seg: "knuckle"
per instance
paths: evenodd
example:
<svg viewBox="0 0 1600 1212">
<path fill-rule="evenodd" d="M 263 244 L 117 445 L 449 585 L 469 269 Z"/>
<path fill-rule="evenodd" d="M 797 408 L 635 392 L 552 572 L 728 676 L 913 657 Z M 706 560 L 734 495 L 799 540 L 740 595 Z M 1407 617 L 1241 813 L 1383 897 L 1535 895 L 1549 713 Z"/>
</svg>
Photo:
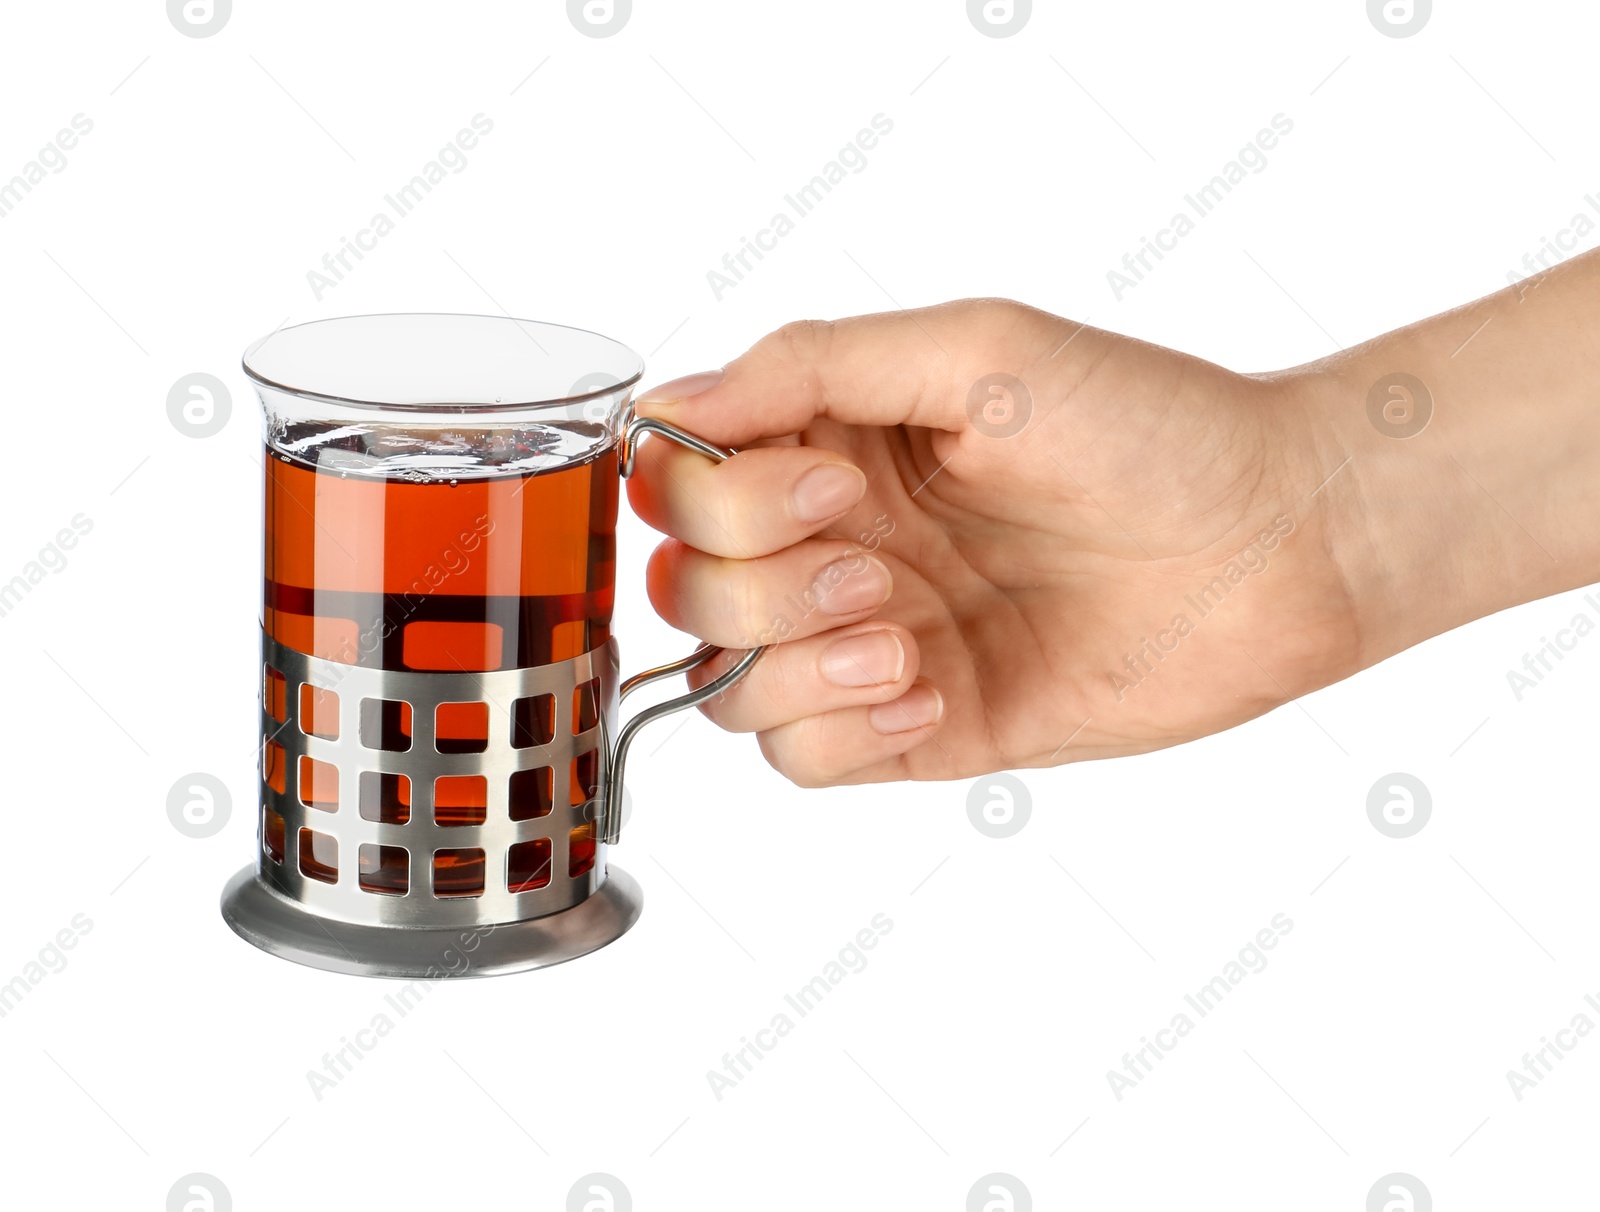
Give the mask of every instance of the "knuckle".
<svg viewBox="0 0 1600 1212">
<path fill-rule="evenodd" d="M 762 352 L 792 366 L 810 367 L 825 360 L 827 349 L 834 330 L 834 322 L 825 320 L 801 320 L 788 322 L 758 343 Z"/>
</svg>

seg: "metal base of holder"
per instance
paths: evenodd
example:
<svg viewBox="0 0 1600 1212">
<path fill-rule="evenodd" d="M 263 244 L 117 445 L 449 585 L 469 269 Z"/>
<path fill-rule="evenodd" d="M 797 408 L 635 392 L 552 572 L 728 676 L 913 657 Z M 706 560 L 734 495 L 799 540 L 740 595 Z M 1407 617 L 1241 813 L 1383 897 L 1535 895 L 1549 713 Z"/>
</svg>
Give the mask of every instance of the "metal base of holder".
<svg viewBox="0 0 1600 1212">
<path fill-rule="evenodd" d="M 593 952 L 621 937 L 637 920 L 642 910 L 642 892 L 636 880 L 609 863 L 606 879 L 594 893 L 574 907 L 536 919 L 501 924 L 446 928 L 384 927 L 348 923 L 315 915 L 258 879 L 254 866 L 245 867 L 226 884 L 221 901 L 222 917 L 238 936 L 272 955 L 318 969 L 361 976 L 411 980 L 496 975 L 550 966 Z"/>
</svg>

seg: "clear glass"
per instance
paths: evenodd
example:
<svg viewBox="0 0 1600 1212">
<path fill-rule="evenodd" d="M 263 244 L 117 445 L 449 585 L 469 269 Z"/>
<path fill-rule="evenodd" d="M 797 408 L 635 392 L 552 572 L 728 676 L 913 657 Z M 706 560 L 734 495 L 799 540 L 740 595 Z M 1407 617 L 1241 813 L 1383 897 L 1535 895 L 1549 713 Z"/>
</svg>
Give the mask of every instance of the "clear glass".
<svg viewBox="0 0 1600 1212">
<path fill-rule="evenodd" d="M 619 433 L 643 365 L 637 354 L 609 338 L 564 326 L 488 316 L 401 313 L 323 320 L 278 330 L 247 351 L 243 367 L 257 385 L 264 409 L 263 630 L 278 643 L 321 659 L 394 670 L 483 671 L 537 666 L 569 659 L 608 643 L 614 595 Z M 372 726 L 381 747 L 406 748 L 411 724 L 397 704 L 375 710 Z M 460 719 L 440 720 L 440 737 L 470 750 L 484 740 L 481 719 L 463 710 Z"/>
<path fill-rule="evenodd" d="M 351 474 L 422 479 L 520 474 L 586 458 L 613 444 L 644 363 L 637 353 L 612 339 L 580 329 L 507 317 L 421 313 L 340 317 L 278 329 L 252 346 L 243 357 L 244 372 L 255 382 L 264 407 L 267 446 L 314 464 L 336 466 Z"/>
</svg>

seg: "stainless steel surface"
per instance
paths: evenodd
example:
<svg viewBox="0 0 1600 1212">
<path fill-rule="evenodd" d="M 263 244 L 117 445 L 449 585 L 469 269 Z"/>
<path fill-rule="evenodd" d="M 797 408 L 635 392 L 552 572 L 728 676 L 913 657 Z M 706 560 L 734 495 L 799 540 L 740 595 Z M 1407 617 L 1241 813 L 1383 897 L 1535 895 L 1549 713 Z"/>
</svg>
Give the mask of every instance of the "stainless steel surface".
<svg viewBox="0 0 1600 1212">
<path fill-rule="evenodd" d="M 622 791 L 627 756 L 634 738 L 643 727 L 656 720 L 710 700 L 731 687 L 745 675 L 767 649 L 761 647 L 746 651 L 731 668 L 697 689 L 640 711 L 624 724 L 613 744 L 609 775 L 602 790 L 603 813 L 599 825 L 599 841 L 607 845 L 615 844 L 620 840 Z M 644 683 L 677 671 L 682 661 L 629 678 L 625 689 L 632 690 Z M 691 658 L 694 667 L 723 651 L 720 647 L 697 651 Z"/>
<path fill-rule="evenodd" d="M 286 718 L 280 724 L 262 703 L 263 770 L 269 743 L 283 748 L 284 791 L 262 782 L 263 809 L 277 812 L 284 820 L 284 855 L 276 862 L 261 845 L 257 856 L 263 880 L 324 918 L 377 926 L 458 927 L 539 917 L 577 905 L 597 887 L 605 864 L 605 848 L 599 845 L 590 871 L 569 876 L 570 836 L 596 813 L 584 795 L 570 793 L 575 758 L 594 751 L 600 785 L 595 799 L 603 798 L 609 765 L 605 725 L 617 715 L 616 642 L 566 661 L 540 667 L 477 673 L 391 671 L 320 660 L 284 646 L 262 634 L 263 663 L 285 677 Z M 453 775 L 479 775 L 487 779 L 487 805 L 483 824 L 442 827 L 433 818 L 435 779 Z M 482 753 L 440 753 L 435 742 L 436 708 L 445 703 L 482 703 L 488 705 L 488 744 Z M 486 885 L 480 896 L 435 896 L 431 884 L 436 849 L 483 849 Z M 364 844 L 404 848 L 409 858 L 408 891 L 402 896 L 363 890 L 358 879 L 359 848 Z M 365 819 L 359 808 L 363 773 L 400 775 L 409 779 L 410 819 L 402 824 Z M 405 751 L 382 750 L 362 744 L 363 702 L 407 702 L 411 712 L 411 746 Z M 506 875 L 510 846 L 549 838 L 551 875 L 542 888 L 512 893 Z M 552 811 L 532 819 L 513 822 L 508 808 L 511 774 L 541 768 L 549 768 Z M 513 706 L 518 698 L 552 695 L 553 734 L 548 744 L 513 747 Z M 334 692 L 338 697 L 337 739 L 308 735 L 300 717 L 302 684 Z M 337 846 L 337 880 L 330 884 L 306 874 L 300 859 L 301 828 L 333 838 Z M 302 789 L 302 763 L 308 760 L 331 765 L 337 777 L 337 802 L 332 811 L 311 805 Z M 599 724 L 575 734 L 573 708 L 576 688 L 599 677 Z"/>
<path fill-rule="evenodd" d="M 222 916 L 239 936 L 270 954 L 308 966 L 346 974 L 416 980 L 488 976 L 554 965 L 599 949 L 624 934 L 639 917 L 643 896 L 636 881 L 614 866 L 595 892 L 573 908 L 529 921 L 463 927 L 373 926 L 326 919 L 260 882 L 253 867 L 245 867 L 231 879 L 222 896 Z"/>
<path fill-rule="evenodd" d="M 634 473 L 638 438 L 646 433 L 653 433 L 720 462 L 726 461 L 734 452 L 716 446 L 694 435 L 660 420 L 630 416 L 622 431 L 619 444 L 620 473 L 623 478 L 630 478 Z"/>
</svg>

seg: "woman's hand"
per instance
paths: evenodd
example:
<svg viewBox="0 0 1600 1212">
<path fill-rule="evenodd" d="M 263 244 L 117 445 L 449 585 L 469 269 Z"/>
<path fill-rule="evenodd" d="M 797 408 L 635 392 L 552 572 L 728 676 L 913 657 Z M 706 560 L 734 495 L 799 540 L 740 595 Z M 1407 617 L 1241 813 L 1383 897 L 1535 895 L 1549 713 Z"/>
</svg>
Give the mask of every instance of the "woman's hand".
<svg viewBox="0 0 1600 1212">
<path fill-rule="evenodd" d="M 969 776 L 986 771 L 1148 751 L 1224 729 L 1355 670 L 1359 654 L 1356 619 L 1343 573 L 1329 553 L 1319 488 L 1334 466 L 1313 438 L 1312 398 L 1296 379 L 1261 380 L 1005 301 L 974 300 L 917 311 L 785 326 L 720 371 L 678 380 L 641 396 L 637 409 L 742 452 L 720 466 L 663 441 L 644 443 L 629 493 L 638 515 L 671 536 L 652 556 L 648 583 L 653 604 L 669 623 L 721 646 L 776 645 L 738 686 L 703 709 L 725 729 L 757 732 L 768 761 L 800 785 Z M 700 685 L 732 658 L 697 672 Z"/>
</svg>

